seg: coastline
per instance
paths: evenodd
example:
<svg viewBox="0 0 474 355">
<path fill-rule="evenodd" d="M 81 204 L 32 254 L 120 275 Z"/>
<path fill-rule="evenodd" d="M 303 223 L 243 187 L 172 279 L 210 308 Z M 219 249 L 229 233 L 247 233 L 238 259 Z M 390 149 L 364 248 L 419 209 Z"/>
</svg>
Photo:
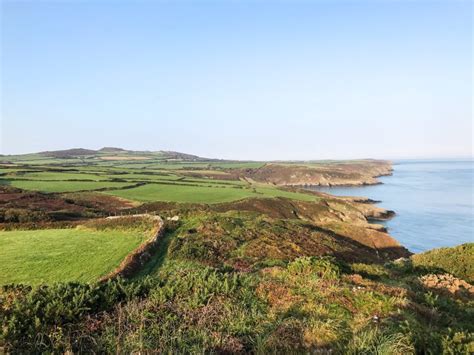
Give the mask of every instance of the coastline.
<svg viewBox="0 0 474 355">
<path fill-rule="evenodd" d="M 354 201 L 372 203 L 379 207 L 396 212 L 392 216 L 386 215 L 369 217 L 371 223 L 376 223 L 379 218 L 392 235 L 410 250 L 415 253 L 420 253 L 435 248 L 450 247 L 472 241 L 472 199 L 470 199 L 472 189 L 471 184 L 474 172 L 472 162 L 454 160 L 441 162 L 437 159 L 432 161 L 425 160 L 404 162 L 395 161 L 393 175 L 379 180 L 384 184 L 376 186 L 353 186 L 315 187 L 310 190 L 338 196 L 350 197 Z"/>
<path fill-rule="evenodd" d="M 343 161 L 330 164 L 317 164 L 309 165 L 302 163 L 285 164 L 279 163 L 266 164 L 262 167 L 255 169 L 247 169 L 240 172 L 240 176 L 260 182 L 269 183 L 277 186 L 302 187 L 362 186 L 382 184 L 378 177 L 389 176 L 393 175 L 393 162 L 385 160 L 364 160 L 362 161 Z"/>
</svg>

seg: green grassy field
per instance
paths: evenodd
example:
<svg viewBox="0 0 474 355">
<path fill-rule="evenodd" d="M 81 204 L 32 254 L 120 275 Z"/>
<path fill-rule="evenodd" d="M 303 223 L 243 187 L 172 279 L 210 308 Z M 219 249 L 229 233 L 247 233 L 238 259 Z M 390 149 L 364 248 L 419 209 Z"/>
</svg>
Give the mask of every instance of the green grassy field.
<svg viewBox="0 0 474 355">
<path fill-rule="evenodd" d="M 137 180 L 141 181 L 145 180 L 149 180 L 154 181 L 152 180 L 163 181 L 174 181 L 180 178 L 180 176 L 173 174 L 169 174 L 157 173 L 146 171 L 150 173 L 148 174 L 138 173 L 114 174 L 109 173 L 105 176 L 110 179 L 114 179 Z"/>
<path fill-rule="evenodd" d="M 203 185 L 190 186 L 177 184 L 148 184 L 134 188 L 121 190 L 110 190 L 103 193 L 131 200 L 143 202 L 159 201 L 163 201 L 185 203 L 220 203 L 233 201 L 251 197 L 286 197 L 295 199 L 308 201 L 315 200 L 315 196 L 302 193 L 298 193 L 290 192 L 270 187 L 245 188 L 236 186 L 215 186 L 211 187 Z"/>
<path fill-rule="evenodd" d="M 46 181 L 24 180 L 11 180 L 9 183 L 11 186 L 27 190 L 39 191 L 44 192 L 53 193 L 82 191 L 91 190 L 95 190 L 105 188 L 118 188 L 126 186 L 133 185 L 133 183 L 112 182 L 80 181 Z"/>
<path fill-rule="evenodd" d="M 0 285 L 11 283 L 23 283 L 32 285 L 62 281 L 74 281 L 91 282 L 113 270 L 125 257 L 143 241 L 145 234 L 133 231 L 108 230 L 104 231 L 73 229 L 51 229 L 47 230 L 21 231 L 0 231 L 0 263 L 2 271 L 0 275 Z"/>
<path fill-rule="evenodd" d="M 29 180 L 88 180 L 95 181 L 102 180 L 106 180 L 109 178 L 107 177 L 96 174 L 85 173 L 77 172 L 60 172 L 40 171 L 38 172 L 31 172 L 19 174 L 9 174 L 6 178 L 22 179 Z"/>
<path fill-rule="evenodd" d="M 144 202 L 157 201 L 183 202 L 198 203 L 210 203 L 227 202 L 257 195 L 251 191 L 253 190 L 246 189 L 227 187 L 188 186 L 184 185 L 149 184 L 135 188 L 124 190 L 113 190 L 105 192 L 112 195 L 131 200 Z"/>
</svg>

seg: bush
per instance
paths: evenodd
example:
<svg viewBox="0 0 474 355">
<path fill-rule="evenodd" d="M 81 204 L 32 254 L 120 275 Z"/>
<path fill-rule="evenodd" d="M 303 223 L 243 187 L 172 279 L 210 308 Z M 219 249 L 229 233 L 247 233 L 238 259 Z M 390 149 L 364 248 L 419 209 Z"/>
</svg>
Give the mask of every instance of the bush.
<svg viewBox="0 0 474 355">
<path fill-rule="evenodd" d="M 44 221 L 50 221 L 49 215 L 45 213 L 46 212 L 21 209 L 15 209 L 11 208 L 5 210 L 0 213 L 0 221 L 3 220 L 3 222 L 12 223 L 24 223 Z"/>
<path fill-rule="evenodd" d="M 76 330 L 79 323 L 87 315 L 96 314 L 110 309 L 118 303 L 146 295 L 155 284 L 154 280 L 146 279 L 137 283 L 127 283 L 119 279 L 102 284 L 61 283 L 49 286 L 41 286 L 34 288 L 18 285 L 4 286 L 0 292 L 0 309 L 2 333 L 0 340 L 0 344 L 4 344 L 6 349 L 13 349 L 26 352 L 37 351 L 67 351 L 65 340 Z M 58 337 L 62 338 L 60 342 L 56 341 Z"/>
<path fill-rule="evenodd" d="M 339 266 L 336 263 L 334 258 L 330 257 L 302 257 L 296 259 L 288 265 L 288 273 L 295 275 L 303 275 L 322 278 L 327 279 L 335 279 L 339 276 L 341 271 Z"/>
<path fill-rule="evenodd" d="M 420 254 L 413 255 L 411 259 L 415 267 L 422 268 L 435 268 L 440 271 L 450 273 L 469 282 L 474 282 L 474 243 L 467 243 L 455 247 L 434 249 Z"/>
</svg>

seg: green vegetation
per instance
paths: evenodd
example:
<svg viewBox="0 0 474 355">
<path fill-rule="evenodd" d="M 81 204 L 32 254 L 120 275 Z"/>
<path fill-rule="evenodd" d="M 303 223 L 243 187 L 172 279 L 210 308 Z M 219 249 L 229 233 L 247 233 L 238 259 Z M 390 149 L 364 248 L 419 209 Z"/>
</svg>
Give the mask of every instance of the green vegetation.
<svg viewBox="0 0 474 355">
<path fill-rule="evenodd" d="M 254 193 L 249 189 L 225 187 L 190 186 L 175 184 L 171 185 L 159 184 L 149 184 L 132 189 L 107 191 L 107 193 L 112 195 L 131 200 L 144 201 L 167 201 L 180 202 L 203 203 L 213 203 L 230 201 L 252 196 Z"/>
<path fill-rule="evenodd" d="M 109 182 L 102 181 L 98 182 L 92 181 L 46 181 L 24 180 L 13 180 L 8 183 L 14 187 L 27 190 L 46 192 L 50 193 L 71 192 L 80 191 L 95 190 L 124 187 L 133 185 L 133 183 Z"/>
<path fill-rule="evenodd" d="M 77 172 L 77 173 L 65 171 L 58 172 L 58 171 L 51 172 L 49 171 L 41 171 L 37 172 L 30 172 L 22 173 L 10 174 L 3 178 L 15 179 L 34 180 L 89 180 L 96 181 L 101 180 L 105 180 L 108 178 L 99 175 L 83 173 Z"/>
<path fill-rule="evenodd" d="M 178 184 L 149 184 L 130 189 L 116 190 L 107 191 L 106 193 L 112 195 L 127 199 L 146 202 L 155 201 L 184 202 L 193 203 L 216 203 L 227 202 L 252 197 L 286 197 L 301 200 L 315 200 L 316 196 L 303 193 L 290 192 L 271 187 L 265 188 L 260 187 L 252 188 L 246 188 L 241 185 L 228 186 L 224 185 L 212 186 L 212 184 L 204 185 L 188 185 L 184 183 Z"/>
<path fill-rule="evenodd" d="M 412 262 L 414 266 L 419 267 L 437 268 L 441 271 L 447 272 L 464 279 L 470 282 L 474 282 L 474 243 L 468 243 L 470 244 L 465 244 L 452 248 L 443 248 L 430 250 L 430 251 L 412 256 Z"/>
<path fill-rule="evenodd" d="M 119 265 L 126 255 L 139 245 L 148 233 L 143 231 L 114 229 L 102 230 L 84 228 L 82 229 L 51 229 L 22 231 L 24 230 L 5 231 L 0 232 L 0 263 L 2 271 L 0 275 L 0 284 L 19 283 L 34 285 L 44 283 L 51 283 L 59 281 L 72 281 L 91 282 L 106 274 Z"/>
<path fill-rule="evenodd" d="M 107 194 L 139 202 L 163 201 L 185 203 L 216 203 L 233 201 L 251 197 L 286 197 L 294 199 L 310 201 L 315 199 L 314 195 L 296 192 L 288 192 L 271 185 L 260 183 L 241 181 L 238 173 L 232 174 L 232 170 L 261 168 L 265 163 L 257 162 L 220 161 L 207 160 L 178 153 L 158 152 L 129 152 L 125 151 L 113 152 L 98 152 L 94 154 L 90 151 L 73 150 L 42 154 L 31 154 L 27 156 L 8 156 L 8 165 L 2 168 L 6 173 L 0 179 L 0 184 L 8 185 L 25 190 L 49 193 L 57 193 L 100 190 L 108 190 Z M 143 186 L 121 190 L 121 188 L 134 185 L 138 183 Z"/>
<path fill-rule="evenodd" d="M 389 277 L 400 276 L 387 268 L 390 276 L 376 284 L 351 272 L 347 265 L 330 258 L 303 257 L 284 265 L 264 268 L 255 273 L 235 273 L 228 270 L 206 267 L 192 262 L 168 260 L 154 279 L 149 277 L 131 282 L 115 281 L 100 285 L 72 284 L 60 284 L 38 288 L 16 287 L 3 288 L 0 295 L 4 301 L 1 308 L 3 333 L 0 340 L 6 348 L 24 352 L 90 352 L 109 353 L 119 351 L 126 353 L 156 351 L 178 353 L 231 353 L 244 352 L 267 353 L 307 353 L 322 351 L 345 354 L 375 354 L 440 353 L 467 354 L 473 351 L 472 314 L 463 310 L 467 305 L 450 301 L 445 297 L 427 297 L 422 289 L 410 285 L 409 280 L 400 282 L 395 286 L 390 285 Z M 34 334 L 43 334 L 40 339 Z"/>
<path fill-rule="evenodd" d="M 174 152 L 131 152 L 109 147 L 96 152 L 80 149 L 19 156 L 2 156 L 0 162 L 0 225 L 0 353 L 237 353 L 426 354 L 474 354 L 474 287 L 446 272 L 472 282 L 474 243 L 413 256 L 384 232 L 373 229 L 365 217 L 372 213 L 370 205 L 277 187 L 287 181 L 303 181 L 312 174 L 341 182 L 348 178 L 371 177 L 364 169 L 387 169 L 373 161 L 264 163 L 208 160 Z M 135 259 L 127 280 L 116 278 L 103 283 L 97 281 L 118 267 L 127 255 L 156 232 L 156 220 L 141 217 L 101 218 L 110 215 L 150 213 L 158 212 L 166 220 L 164 232 L 146 253 L 146 258 Z"/>
<path fill-rule="evenodd" d="M 214 168 L 231 169 L 236 169 L 258 168 L 262 167 L 265 163 L 261 162 L 220 162 L 216 163 L 210 163 L 210 166 Z"/>
</svg>

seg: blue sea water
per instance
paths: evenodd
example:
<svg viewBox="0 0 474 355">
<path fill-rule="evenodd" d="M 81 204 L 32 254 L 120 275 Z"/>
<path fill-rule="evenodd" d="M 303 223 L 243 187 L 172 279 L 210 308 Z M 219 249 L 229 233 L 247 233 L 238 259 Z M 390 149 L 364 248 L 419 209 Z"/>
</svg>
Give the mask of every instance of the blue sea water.
<svg viewBox="0 0 474 355">
<path fill-rule="evenodd" d="M 381 202 L 379 206 L 396 212 L 396 216 L 392 219 L 383 223 L 387 226 L 389 233 L 412 252 L 420 252 L 434 248 L 456 245 L 467 242 L 474 242 L 474 160 L 468 160 L 460 161 L 407 160 L 394 162 L 394 171 L 393 176 L 379 178 L 384 184 L 371 186 L 351 187 L 314 188 L 317 190 L 341 196 L 364 196 Z"/>
</svg>

